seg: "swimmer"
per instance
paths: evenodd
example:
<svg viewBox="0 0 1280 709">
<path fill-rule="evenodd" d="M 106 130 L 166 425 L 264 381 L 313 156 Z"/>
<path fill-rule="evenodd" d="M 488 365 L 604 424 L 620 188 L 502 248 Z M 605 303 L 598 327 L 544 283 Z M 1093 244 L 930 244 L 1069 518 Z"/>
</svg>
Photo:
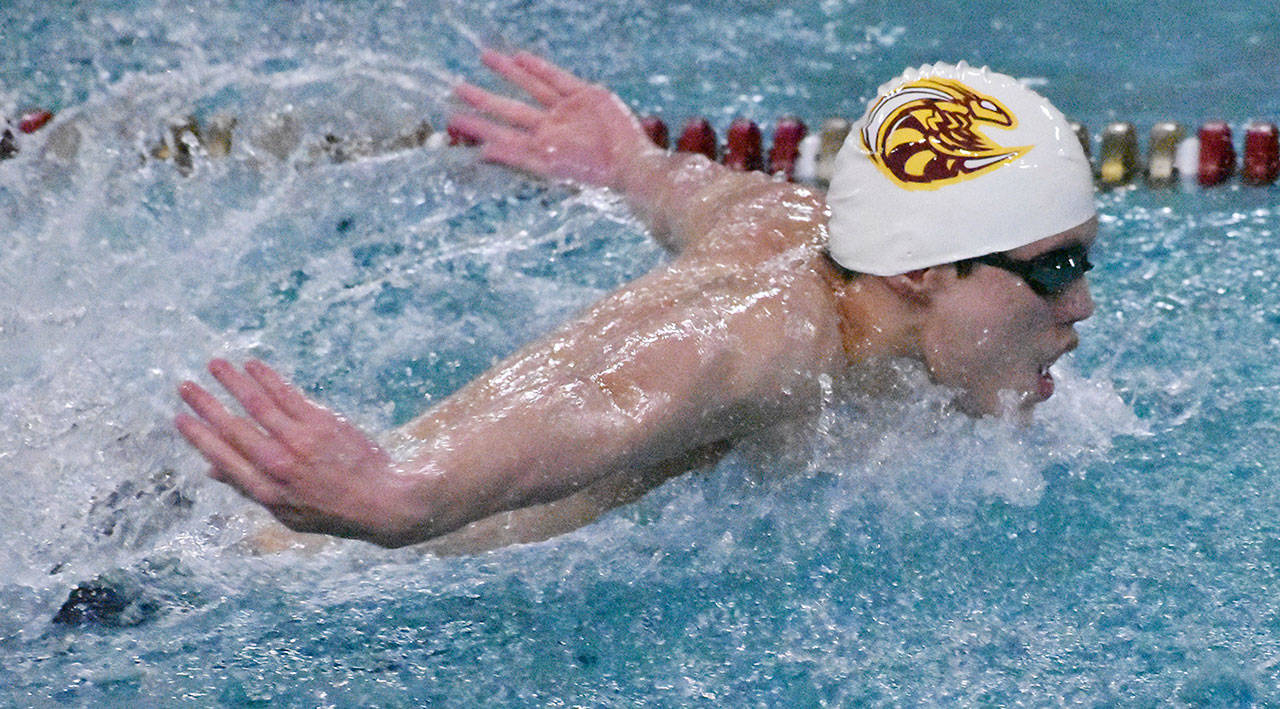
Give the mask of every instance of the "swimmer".
<svg viewBox="0 0 1280 709">
<path fill-rule="evenodd" d="M 545 178 L 608 188 L 622 195 L 672 255 L 668 261 L 608 295 L 556 330 L 512 355 L 404 427 L 398 435 L 415 443 L 412 454 L 398 456 L 339 415 L 312 401 L 265 363 L 213 360 L 208 369 L 247 414 L 237 416 L 197 383 L 182 382 L 179 394 L 194 413 L 176 416 L 178 430 L 212 464 L 211 476 L 256 501 L 292 530 L 358 538 L 391 548 L 437 538 L 471 525 L 464 537 L 526 521 L 570 527 L 714 456 L 735 438 L 820 408 L 825 383 L 894 357 L 918 360 L 935 382 L 956 390 L 956 407 L 974 416 L 1028 411 L 1054 393 L 1050 365 L 1078 344 L 1074 325 L 1094 311 L 1085 274 L 1097 227 L 1089 163 L 1064 117 L 1044 99 L 1007 76 L 962 65 L 926 65 L 885 84 L 843 144 L 827 194 L 760 174 L 733 171 L 697 155 L 670 154 L 652 144 L 637 119 L 617 96 L 529 53 L 486 52 L 481 60 L 532 100 L 514 99 L 463 82 L 455 93 L 471 110 L 455 117 L 450 128 L 477 139 L 483 159 Z"/>
</svg>

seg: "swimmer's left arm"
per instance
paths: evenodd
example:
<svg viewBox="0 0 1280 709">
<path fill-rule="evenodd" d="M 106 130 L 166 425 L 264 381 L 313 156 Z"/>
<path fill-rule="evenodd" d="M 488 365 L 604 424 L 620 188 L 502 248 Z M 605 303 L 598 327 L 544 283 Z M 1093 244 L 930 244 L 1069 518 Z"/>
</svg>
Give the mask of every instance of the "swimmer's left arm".
<svg viewBox="0 0 1280 709">
<path fill-rule="evenodd" d="M 677 254 L 704 241 L 727 222 L 736 221 L 735 237 L 748 238 L 763 219 L 771 218 L 785 231 L 784 248 L 800 240 L 809 240 L 826 207 L 821 197 L 804 186 L 777 181 L 764 174 L 732 170 L 698 155 L 683 153 L 669 154 L 652 143 L 629 108 L 607 88 L 585 81 L 547 61 L 524 51 L 510 56 L 487 50 L 481 58 L 491 70 L 534 98 L 531 103 L 492 93 L 466 82 L 456 88 L 457 95 L 475 112 L 454 115 L 449 126 L 481 142 L 481 157 L 543 177 L 573 180 L 584 184 L 607 187 L 623 195 L 660 244 Z"/>
<path fill-rule="evenodd" d="M 620 187 L 622 172 L 636 153 L 662 153 L 648 138 L 636 117 L 620 98 L 601 85 L 589 83 L 530 53 L 522 52 L 510 56 L 489 50 L 480 59 L 497 74 L 527 92 L 534 100 L 534 104 L 497 95 L 468 83 L 459 84 L 454 92 L 477 113 L 463 113 L 452 117 L 449 127 L 482 142 L 481 157 L 543 177 L 570 180 L 589 185 Z"/>
</svg>

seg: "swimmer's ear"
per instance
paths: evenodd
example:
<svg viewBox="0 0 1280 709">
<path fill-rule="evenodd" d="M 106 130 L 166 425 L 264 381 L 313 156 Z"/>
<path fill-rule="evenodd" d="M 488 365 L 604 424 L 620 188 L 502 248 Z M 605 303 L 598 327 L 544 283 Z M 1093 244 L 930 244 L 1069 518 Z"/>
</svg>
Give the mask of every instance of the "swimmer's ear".
<svg viewBox="0 0 1280 709">
<path fill-rule="evenodd" d="M 942 283 L 942 271 L 937 266 L 909 271 L 902 274 L 882 277 L 887 287 L 902 299 L 917 305 L 927 305 Z"/>
</svg>

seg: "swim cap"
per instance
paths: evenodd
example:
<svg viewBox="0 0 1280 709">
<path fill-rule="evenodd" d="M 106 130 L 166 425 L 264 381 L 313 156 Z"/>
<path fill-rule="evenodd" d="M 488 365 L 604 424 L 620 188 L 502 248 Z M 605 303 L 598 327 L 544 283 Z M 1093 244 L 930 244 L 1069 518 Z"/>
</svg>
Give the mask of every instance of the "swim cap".
<svg viewBox="0 0 1280 709">
<path fill-rule="evenodd" d="M 1091 169 L 1082 147 L 1065 117 L 1044 98 L 1005 75 L 961 64 L 933 64 L 910 70 L 880 88 L 864 117 L 853 127 L 838 155 L 827 198 L 831 211 L 828 246 L 834 261 L 851 270 L 876 275 L 892 275 L 1019 247 L 1083 224 L 1095 214 Z"/>
</svg>

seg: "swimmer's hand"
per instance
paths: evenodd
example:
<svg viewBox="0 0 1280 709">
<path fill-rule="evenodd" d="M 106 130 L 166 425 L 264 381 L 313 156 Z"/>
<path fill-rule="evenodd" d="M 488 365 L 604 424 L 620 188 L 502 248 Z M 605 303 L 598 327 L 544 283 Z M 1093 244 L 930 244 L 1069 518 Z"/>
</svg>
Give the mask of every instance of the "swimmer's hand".
<svg viewBox="0 0 1280 709">
<path fill-rule="evenodd" d="M 409 527 L 408 478 L 397 470 L 391 457 L 358 428 L 330 410 L 310 401 L 267 365 L 256 361 L 246 362 L 243 373 L 224 360 L 212 360 L 208 370 L 241 405 L 249 417 L 235 416 L 204 388 L 188 380 L 178 387 L 181 397 L 199 417 L 179 414 L 174 422 L 184 437 L 213 465 L 209 475 L 263 505 L 286 526 L 299 532 L 318 532 L 371 541 L 388 547 L 403 544 Z"/>
<path fill-rule="evenodd" d="M 510 55 L 486 50 L 480 58 L 491 70 L 532 97 L 528 102 L 501 96 L 464 82 L 455 89 L 457 96 L 474 111 L 453 116 L 448 130 L 479 141 L 484 159 L 552 179 L 568 179 L 594 186 L 607 187 L 624 197 L 637 217 L 648 226 L 653 237 L 671 252 L 681 253 L 690 246 L 713 243 L 747 251 L 772 250 L 779 243 L 812 243 L 819 238 L 825 241 L 825 205 L 822 196 L 803 186 L 776 181 L 763 173 L 734 170 L 693 153 L 668 153 L 654 144 L 622 100 L 603 86 L 589 83 L 526 51 Z"/>
<path fill-rule="evenodd" d="M 496 95 L 466 82 L 456 87 L 456 95 L 477 113 L 457 115 L 451 120 L 450 128 L 481 142 L 483 158 L 548 178 L 573 180 L 594 186 L 620 187 L 628 164 L 643 152 L 661 152 L 647 137 L 636 117 L 616 95 L 600 85 L 590 84 L 551 63 L 524 51 L 510 56 L 487 50 L 481 57 L 486 66 L 533 97 L 535 104 Z"/>
</svg>

